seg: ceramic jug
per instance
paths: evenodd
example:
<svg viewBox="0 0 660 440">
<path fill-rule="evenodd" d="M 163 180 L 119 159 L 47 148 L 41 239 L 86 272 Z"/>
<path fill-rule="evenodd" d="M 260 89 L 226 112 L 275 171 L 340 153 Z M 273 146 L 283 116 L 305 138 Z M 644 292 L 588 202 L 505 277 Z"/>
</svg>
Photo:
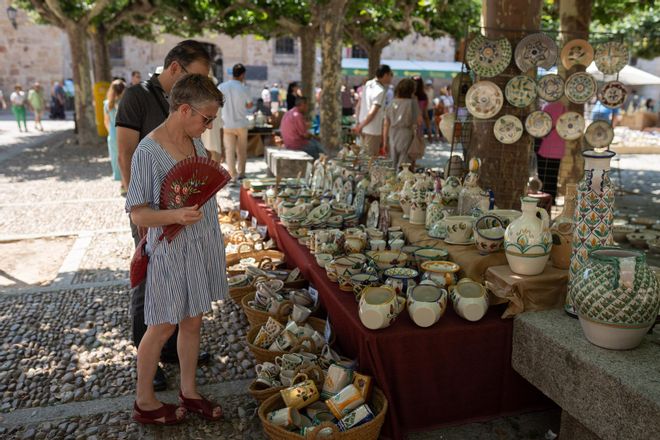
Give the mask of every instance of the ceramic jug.
<svg viewBox="0 0 660 440">
<path fill-rule="evenodd" d="M 515 273 L 523 275 L 537 275 L 542 273 L 549 258 L 552 245 L 552 239 L 549 228 L 549 216 L 546 210 L 537 207 L 538 199 L 530 197 L 521 197 L 522 216 L 510 223 L 505 232 L 504 241 L 505 254 L 511 270 Z M 536 217 L 538 212 L 542 218 Z"/>
<path fill-rule="evenodd" d="M 611 247 L 602 247 L 591 251 L 588 260 L 575 277 L 570 294 L 586 338 L 592 343 L 604 348 L 622 350 L 635 348 L 640 343 L 647 332 L 655 322 L 660 306 L 660 287 L 656 276 L 646 263 L 643 252 Z"/>
<path fill-rule="evenodd" d="M 442 200 L 443 205 L 447 207 L 456 207 L 458 204 L 458 200 L 461 189 L 462 189 L 460 180 L 454 176 L 449 176 L 445 181 L 441 190 Z"/>
<path fill-rule="evenodd" d="M 564 207 L 561 213 L 553 222 L 551 226 L 551 230 L 553 245 L 551 252 L 551 259 L 553 266 L 562 269 L 568 269 L 570 265 L 571 252 L 572 248 L 572 241 L 575 224 L 574 217 L 575 210 L 576 184 L 567 184 L 564 202 Z"/>
<path fill-rule="evenodd" d="M 469 162 L 469 174 L 464 178 L 463 186 L 459 194 L 457 215 L 472 215 L 474 209 L 480 209 L 482 202 L 482 189 L 478 186 L 479 176 L 478 172 L 480 165 L 480 159 L 472 158 Z"/>
</svg>

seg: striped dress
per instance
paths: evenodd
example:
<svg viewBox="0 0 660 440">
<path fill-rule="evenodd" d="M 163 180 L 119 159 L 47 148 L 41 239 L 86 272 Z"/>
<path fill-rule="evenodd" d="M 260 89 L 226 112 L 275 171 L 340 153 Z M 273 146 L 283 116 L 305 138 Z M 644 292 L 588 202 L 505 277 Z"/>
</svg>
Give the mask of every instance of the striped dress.
<svg viewBox="0 0 660 440">
<path fill-rule="evenodd" d="M 156 246 L 162 231 L 161 227 L 149 228 L 146 248 L 150 259 L 147 271 L 145 291 L 145 324 L 150 325 L 165 323 L 176 324 L 185 318 L 196 316 L 211 309 L 211 302 L 225 298 L 228 290 L 224 245 L 220 226 L 218 222 L 216 201 L 214 197 L 202 206 L 203 217 L 198 223 L 184 227 L 171 243 L 165 239 Z M 139 144 L 132 158 L 130 183 L 126 199 L 126 211 L 130 213 L 133 207 L 146 204 L 155 210 L 159 209 L 161 185 L 170 169 L 177 163 L 158 143 L 146 136 Z M 194 139 L 194 145 L 198 156 L 207 156 L 204 147 L 199 139 Z"/>
</svg>

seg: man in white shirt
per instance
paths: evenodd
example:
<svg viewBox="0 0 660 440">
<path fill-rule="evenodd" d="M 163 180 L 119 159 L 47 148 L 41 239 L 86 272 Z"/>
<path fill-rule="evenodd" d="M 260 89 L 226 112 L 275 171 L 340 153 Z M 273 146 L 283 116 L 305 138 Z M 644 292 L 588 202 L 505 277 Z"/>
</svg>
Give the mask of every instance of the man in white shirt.
<svg viewBox="0 0 660 440">
<path fill-rule="evenodd" d="M 391 84 L 393 77 L 393 73 L 391 69 L 388 65 L 380 65 L 376 72 L 376 78 L 368 81 L 363 88 L 359 110 L 358 118 L 359 122 L 354 129 L 355 133 L 361 135 L 362 146 L 363 150 L 367 151 L 370 156 L 375 157 L 378 155 L 382 141 L 382 135 L 385 103 L 387 87 Z"/>
<path fill-rule="evenodd" d="M 223 132 L 223 144 L 225 148 L 225 156 L 231 177 L 234 185 L 245 177 L 245 168 L 247 157 L 247 148 L 248 128 L 247 109 L 251 108 L 253 104 L 243 83 L 245 78 L 246 68 L 239 63 L 233 66 L 232 73 L 233 79 L 222 83 L 219 87 L 225 98 L 225 102 L 222 108 Z"/>
</svg>

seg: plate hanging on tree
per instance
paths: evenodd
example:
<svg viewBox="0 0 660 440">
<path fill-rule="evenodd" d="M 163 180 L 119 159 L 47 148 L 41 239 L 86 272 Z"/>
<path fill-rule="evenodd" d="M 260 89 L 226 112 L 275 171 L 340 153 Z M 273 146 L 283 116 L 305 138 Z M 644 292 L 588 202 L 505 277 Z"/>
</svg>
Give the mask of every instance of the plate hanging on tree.
<svg viewBox="0 0 660 440">
<path fill-rule="evenodd" d="M 517 75 L 507 82 L 505 89 L 505 95 L 508 102 L 515 107 L 524 108 L 531 104 L 536 98 L 537 94 L 535 81 L 531 78 L 525 75 Z"/>
<path fill-rule="evenodd" d="M 601 103 L 607 108 L 614 109 L 621 107 L 624 103 L 627 97 L 627 90 L 624 84 L 618 81 L 613 81 L 607 83 L 602 86 L 598 94 L 598 97 Z"/>
<path fill-rule="evenodd" d="M 607 121 L 599 120 L 591 123 L 587 128 L 584 135 L 586 142 L 594 148 L 607 148 L 611 143 L 614 137 L 614 132 L 612 126 Z"/>
<path fill-rule="evenodd" d="M 562 63 L 566 69 L 569 69 L 576 65 L 589 66 L 593 60 L 594 56 L 594 52 L 593 48 L 588 41 L 581 39 L 574 39 L 565 44 L 561 51 L 561 55 L 560 55 Z"/>
<path fill-rule="evenodd" d="M 514 56 L 516 64 L 521 71 L 525 72 L 534 67 L 541 67 L 547 70 L 555 64 L 558 52 L 558 48 L 554 40 L 544 33 L 535 33 L 525 37 L 520 41 L 516 47 Z"/>
<path fill-rule="evenodd" d="M 578 72 L 571 75 L 567 80 L 565 86 L 565 94 L 570 102 L 581 104 L 588 102 L 596 93 L 597 89 L 597 84 L 593 76 L 586 72 Z"/>
<path fill-rule="evenodd" d="M 558 74 L 547 74 L 540 78 L 537 83 L 537 95 L 547 102 L 553 102 L 558 100 L 564 95 L 564 81 Z"/>
<path fill-rule="evenodd" d="M 595 62 L 598 70 L 605 74 L 616 74 L 629 62 L 629 52 L 627 47 L 624 43 L 612 41 L 608 42 L 597 45 L 595 51 Z"/>
<path fill-rule="evenodd" d="M 480 35 L 478 35 L 472 39 L 468 45 L 466 56 L 469 65 L 479 76 L 488 77 L 492 77 L 497 75 L 504 71 L 511 61 L 512 51 L 511 45 L 506 38 L 502 38 L 495 40 L 488 39 Z"/>
<path fill-rule="evenodd" d="M 532 112 L 528 115 L 525 121 L 525 128 L 530 135 L 536 138 L 542 138 L 549 134 L 552 129 L 552 118 L 549 113 L 540 110 Z"/>
<path fill-rule="evenodd" d="M 465 98 L 468 90 L 473 84 L 472 79 L 468 73 L 460 72 L 453 78 L 451 87 L 452 97 L 459 107 L 465 107 Z"/>
<path fill-rule="evenodd" d="M 566 112 L 559 117 L 557 121 L 556 129 L 559 136 L 566 140 L 576 140 L 580 138 L 584 132 L 585 124 L 583 116 L 576 112 Z"/>
<path fill-rule="evenodd" d="M 502 107 L 504 99 L 502 92 L 498 86 L 494 83 L 489 81 L 479 81 L 470 88 L 466 96 L 466 105 L 468 110 L 474 117 L 482 119 L 488 119 L 494 117 L 499 112 Z"/>
<path fill-rule="evenodd" d="M 523 125 L 519 118 L 513 115 L 504 115 L 495 122 L 493 131 L 496 138 L 499 142 L 506 144 L 510 144 L 514 143 L 520 139 L 523 133 Z"/>
</svg>

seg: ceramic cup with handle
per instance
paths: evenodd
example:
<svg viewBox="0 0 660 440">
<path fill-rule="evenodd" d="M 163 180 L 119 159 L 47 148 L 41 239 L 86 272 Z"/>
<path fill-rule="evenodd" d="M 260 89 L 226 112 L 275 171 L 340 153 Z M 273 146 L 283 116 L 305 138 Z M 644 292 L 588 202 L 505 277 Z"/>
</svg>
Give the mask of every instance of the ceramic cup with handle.
<svg viewBox="0 0 660 440">
<path fill-rule="evenodd" d="M 282 355 L 275 358 L 275 364 L 282 370 L 293 370 L 302 364 L 304 360 L 299 354 L 295 353 L 287 353 Z"/>
<path fill-rule="evenodd" d="M 455 310 L 458 315 L 469 321 L 478 321 L 485 315 L 488 310 L 489 303 L 487 291 L 484 286 L 468 278 L 463 278 L 454 286 L 450 286 L 450 296 Z"/>
<path fill-rule="evenodd" d="M 279 377 L 282 384 L 287 387 L 290 387 L 297 383 L 305 381 L 308 379 L 307 375 L 303 373 L 296 373 L 295 370 L 282 370 Z"/>
<path fill-rule="evenodd" d="M 364 290 L 359 303 L 359 316 L 361 321 L 365 327 L 374 330 L 388 327 L 394 320 L 405 306 L 405 299 L 397 295 L 394 289 L 388 286 L 382 286 L 380 287 L 368 287 Z"/>
<path fill-rule="evenodd" d="M 268 350 L 273 351 L 286 351 L 293 347 L 297 342 L 297 338 L 290 332 L 285 330 L 281 333 L 269 347 Z"/>
<path fill-rule="evenodd" d="M 431 285 L 420 285 L 412 288 L 408 296 L 407 303 L 408 312 L 414 323 L 421 327 L 428 327 L 436 323 L 445 312 L 447 303 L 447 290 Z"/>
<path fill-rule="evenodd" d="M 450 216 L 443 219 L 447 227 L 447 239 L 453 243 L 468 243 L 472 240 L 474 218 L 470 216 Z"/>
<path fill-rule="evenodd" d="M 345 387 L 352 382 L 352 378 L 353 370 L 334 364 L 328 368 L 328 369 L 322 389 L 322 397 L 326 399 L 335 395 Z"/>
<path fill-rule="evenodd" d="M 311 380 L 306 380 L 302 382 L 295 384 L 288 388 L 280 391 L 281 396 L 284 401 L 285 405 L 298 409 L 302 408 L 318 400 L 320 396 L 315 383 Z"/>
<path fill-rule="evenodd" d="M 286 407 L 281 409 L 268 413 L 267 417 L 270 422 L 274 424 L 282 427 L 286 429 L 291 429 L 296 427 L 300 425 L 301 417 L 299 412 L 296 408 Z"/>
<path fill-rule="evenodd" d="M 298 304 L 294 304 L 291 314 L 291 318 L 298 323 L 303 323 L 308 319 L 312 312 L 312 310 L 304 306 Z"/>
</svg>

